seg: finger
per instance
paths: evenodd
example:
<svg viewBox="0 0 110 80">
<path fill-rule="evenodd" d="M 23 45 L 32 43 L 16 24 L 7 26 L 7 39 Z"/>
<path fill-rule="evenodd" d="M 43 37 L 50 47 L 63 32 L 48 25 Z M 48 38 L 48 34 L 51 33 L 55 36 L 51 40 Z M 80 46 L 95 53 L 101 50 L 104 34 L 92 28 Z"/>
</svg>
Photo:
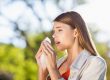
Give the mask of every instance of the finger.
<svg viewBox="0 0 110 80">
<path fill-rule="evenodd" d="M 42 51 L 38 53 L 36 53 L 35 58 L 40 58 L 40 57 L 42 53 Z"/>
<path fill-rule="evenodd" d="M 47 60 L 49 60 L 50 63 L 52 61 L 57 58 L 53 56 L 52 55 L 52 54 L 47 51 L 49 50 L 44 49 L 44 52 L 46 56 Z"/>
<path fill-rule="evenodd" d="M 46 40 L 46 44 L 53 50 L 54 50 L 50 43 L 47 41 Z"/>
<path fill-rule="evenodd" d="M 51 51 L 49 50 L 48 49 L 46 44 L 44 42 L 43 47 L 43 49 L 46 53 L 46 55 L 51 55 Z"/>
<path fill-rule="evenodd" d="M 48 54 L 55 55 L 55 54 L 54 50 L 49 47 L 45 42 L 44 45 L 45 48 L 48 52 Z"/>
<path fill-rule="evenodd" d="M 43 43 L 46 41 L 43 40 L 40 45 L 40 47 L 35 56 L 35 58 L 40 58 L 41 55 L 43 51 L 42 48 L 43 50 Z"/>
<path fill-rule="evenodd" d="M 44 41 L 42 41 L 42 42 L 39 49 L 38 53 L 42 52 L 42 49 Z"/>
<path fill-rule="evenodd" d="M 51 45 L 48 41 L 44 41 L 46 42 L 44 43 L 49 50 L 54 51 L 53 47 Z"/>
<path fill-rule="evenodd" d="M 56 57 L 56 55 L 55 51 L 49 42 L 46 42 L 46 44 L 48 48 L 49 49 L 53 52 Z"/>
</svg>

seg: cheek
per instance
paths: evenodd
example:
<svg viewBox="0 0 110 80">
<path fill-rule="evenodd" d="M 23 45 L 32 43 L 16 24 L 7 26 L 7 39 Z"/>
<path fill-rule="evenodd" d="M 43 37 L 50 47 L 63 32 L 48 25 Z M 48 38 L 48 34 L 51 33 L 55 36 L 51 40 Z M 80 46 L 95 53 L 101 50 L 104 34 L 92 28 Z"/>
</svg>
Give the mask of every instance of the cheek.
<svg viewBox="0 0 110 80">
<path fill-rule="evenodd" d="M 71 46 L 73 42 L 72 36 L 67 36 L 65 40 L 64 39 L 65 45 L 67 48 Z"/>
<path fill-rule="evenodd" d="M 56 47 L 60 50 L 64 50 L 67 49 L 72 45 L 73 41 L 72 37 L 72 33 L 68 32 L 64 32 L 58 35 L 60 36 L 58 38 L 61 42 L 62 43 L 58 46 Z"/>
<path fill-rule="evenodd" d="M 64 35 L 66 42 L 68 42 L 68 43 L 72 41 L 73 37 L 71 32 L 66 32 Z"/>
<path fill-rule="evenodd" d="M 69 35 L 65 34 L 63 37 L 62 35 L 62 43 L 65 49 L 66 47 L 66 49 L 69 48 L 73 43 L 73 39 L 71 34 L 67 34 Z"/>
</svg>

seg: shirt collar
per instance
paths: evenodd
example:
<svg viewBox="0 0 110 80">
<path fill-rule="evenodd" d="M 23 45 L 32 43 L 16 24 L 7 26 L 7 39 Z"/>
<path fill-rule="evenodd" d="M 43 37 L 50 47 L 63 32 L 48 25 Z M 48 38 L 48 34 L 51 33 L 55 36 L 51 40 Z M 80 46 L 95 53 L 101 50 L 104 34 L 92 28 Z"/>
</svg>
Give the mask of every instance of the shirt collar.
<svg viewBox="0 0 110 80">
<path fill-rule="evenodd" d="M 71 63 L 70 69 L 73 68 L 78 70 L 83 66 L 87 59 L 91 54 L 86 50 L 84 48 L 84 50 L 80 52 L 78 56 L 72 64 Z"/>
</svg>

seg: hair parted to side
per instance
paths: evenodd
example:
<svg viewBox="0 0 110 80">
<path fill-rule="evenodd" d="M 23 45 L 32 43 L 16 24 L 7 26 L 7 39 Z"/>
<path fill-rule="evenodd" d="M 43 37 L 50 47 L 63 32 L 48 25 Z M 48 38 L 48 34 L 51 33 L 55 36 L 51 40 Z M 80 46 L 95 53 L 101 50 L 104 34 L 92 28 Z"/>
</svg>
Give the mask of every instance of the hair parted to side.
<svg viewBox="0 0 110 80">
<path fill-rule="evenodd" d="M 91 54 L 95 56 L 99 54 L 98 53 L 95 46 L 94 45 L 94 44 L 89 31 L 87 27 L 86 26 L 85 22 L 84 21 L 80 15 L 81 14 L 76 13 L 78 12 L 71 11 L 69 12 L 63 13 L 59 15 L 59 16 L 54 19 L 55 20 L 53 21 L 60 22 L 70 25 L 72 29 L 78 28 L 77 29 L 79 33 L 78 40 L 80 46 L 84 49 L 88 50 Z"/>
</svg>

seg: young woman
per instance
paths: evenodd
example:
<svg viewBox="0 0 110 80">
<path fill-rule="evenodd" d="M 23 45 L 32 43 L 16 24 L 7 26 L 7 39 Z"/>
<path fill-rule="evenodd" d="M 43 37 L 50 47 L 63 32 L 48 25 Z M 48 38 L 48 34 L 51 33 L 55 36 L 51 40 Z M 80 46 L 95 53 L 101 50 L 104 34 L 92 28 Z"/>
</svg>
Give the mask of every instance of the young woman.
<svg viewBox="0 0 110 80">
<path fill-rule="evenodd" d="M 56 62 L 56 53 L 52 47 L 50 43 L 46 42 L 42 42 L 40 47 L 35 57 L 36 57 L 37 62 L 39 67 L 39 80 L 76 80 L 105 80 L 106 78 L 106 64 L 104 60 L 99 56 L 97 51 L 96 50 L 95 46 L 94 46 L 90 36 L 87 28 L 84 21 L 80 15 L 76 12 L 73 11 L 69 12 L 63 13 L 57 17 L 56 18 L 54 21 L 53 30 L 53 34 L 52 36 L 56 45 L 57 48 L 62 51 L 67 50 L 67 55 L 63 57 Z M 40 57 L 42 53 L 43 52 L 44 52 L 47 59 L 46 62 L 47 68 L 44 68 L 41 66 Z"/>
</svg>

